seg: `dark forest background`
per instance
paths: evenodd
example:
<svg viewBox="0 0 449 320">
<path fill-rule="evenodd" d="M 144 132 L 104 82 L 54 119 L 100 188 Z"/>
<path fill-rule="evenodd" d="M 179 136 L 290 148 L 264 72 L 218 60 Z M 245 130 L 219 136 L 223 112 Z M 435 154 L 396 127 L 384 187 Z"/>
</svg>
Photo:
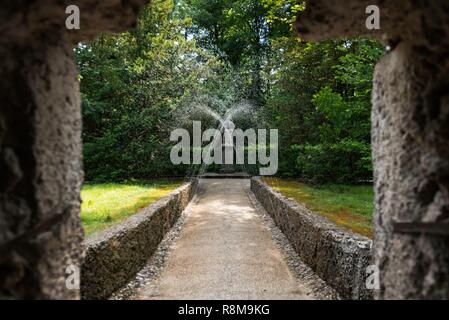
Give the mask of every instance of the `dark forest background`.
<svg viewBox="0 0 449 320">
<path fill-rule="evenodd" d="M 319 43 L 305 42 L 293 34 L 292 25 L 298 11 L 304 10 L 304 6 L 296 1 L 266 0 L 154 0 L 140 15 L 137 29 L 118 35 L 104 35 L 91 44 L 79 44 L 75 52 L 79 66 L 82 98 L 85 179 L 92 181 L 108 181 L 134 178 L 139 179 L 185 175 L 191 168 L 171 165 L 169 154 L 173 144 L 169 139 L 171 130 L 179 126 L 189 106 L 203 104 L 216 110 L 243 102 L 251 107 L 251 116 L 242 116 L 236 119 L 240 128 L 260 126 L 279 129 L 280 138 L 279 153 L 280 161 L 279 176 L 298 177 L 316 183 L 336 182 L 351 183 L 372 179 L 370 140 L 370 118 L 373 69 L 385 50 L 380 43 L 367 39 L 344 39 Z"/>
</svg>

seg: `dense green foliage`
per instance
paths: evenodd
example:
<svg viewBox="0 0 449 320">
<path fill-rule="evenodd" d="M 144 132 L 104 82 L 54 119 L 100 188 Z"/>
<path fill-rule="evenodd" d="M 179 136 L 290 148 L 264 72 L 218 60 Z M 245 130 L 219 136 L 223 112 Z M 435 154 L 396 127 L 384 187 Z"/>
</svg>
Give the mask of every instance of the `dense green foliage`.
<svg viewBox="0 0 449 320">
<path fill-rule="evenodd" d="M 371 179 L 372 172 L 370 150 L 370 121 L 372 76 L 374 65 L 381 56 L 384 48 L 379 44 L 366 39 L 330 41 L 316 44 L 306 43 L 293 39 L 283 39 L 281 46 L 286 49 L 277 61 L 281 61 L 267 106 L 270 111 L 273 125 L 282 128 L 287 128 L 281 135 L 281 174 L 289 176 L 300 176 L 314 182 L 354 182 Z M 291 165 L 296 158 L 296 166 Z"/>
<path fill-rule="evenodd" d="M 292 0 L 154 0 L 141 15 L 136 29 L 119 35 L 104 35 L 91 44 L 79 44 L 76 54 L 80 69 L 82 98 L 84 153 L 87 180 L 113 180 L 129 178 L 144 178 L 186 174 L 191 168 L 171 165 L 169 154 L 172 144 L 169 139 L 171 130 L 184 122 L 180 120 L 186 113 L 214 126 L 214 119 L 204 119 L 204 115 L 190 114 L 186 106 L 201 104 L 218 111 L 244 101 L 253 107 L 251 117 L 244 115 L 234 119 L 239 128 L 263 126 L 280 129 L 280 176 L 298 176 L 318 183 L 328 181 L 351 182 L 371 179 L 370 138 L 370 100 L 373 66 L 383 53 L 383 47 L 376 42 L 364 39 L 331 41 L 315 44 L 304 42 L 294 36 L 291 27 L 297 12 L 305 7 Z"/>
<path fill-rule="evenodd" d="M 84 161 L 88 180 L 104 180 L 137 177 L 143 178 L 170 175 L 183 174 L 183 168 L 173 167 L 169 160 L 169 155 L 171 123 L 175 110 L 179 107 L 185 97 L 198 88 L 218 62 L 215 58 L 185 39 L 183 32 L 189 21 L 171 18 L 174 9 L 172 1 L 156 0 L 142 13 L 138 27 L 135 30 L 115 36 L 104 35 L 92 44 L 79 46 L 76 51 L 81 73 L 81 89 L 83 101 L 82 105 L 84 129 L 83 136 L 85 146 L 84 153 Z"/>
</svg>

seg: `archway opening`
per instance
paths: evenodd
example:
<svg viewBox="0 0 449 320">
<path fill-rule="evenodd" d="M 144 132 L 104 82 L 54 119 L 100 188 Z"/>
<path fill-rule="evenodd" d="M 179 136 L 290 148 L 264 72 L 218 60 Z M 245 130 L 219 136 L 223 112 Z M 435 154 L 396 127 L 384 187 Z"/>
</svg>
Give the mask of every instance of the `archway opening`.
<svg viewBox="0 0 449 320">
<path fill-rule="evenodd" d="M 273 168 L 270 163 L 248 163 L 252 151 L 260 159 L 261 142 L 243 145 L 244 162 L 236 164 L 237 148 L 231 142 L 231 163 L 205 163 L 206 145 L 218 134 L 211 133 L 206 140 L 202 140 L 207 129 L 216 129 L 221 141 L 228 131 L 244 130 L 247 139 L 263 130 L 276 131 L 280 140 L 270 144 L 264 155 L 276 162 L 275 169 L 264 181 L 276 190 L 347 231 L 372 237 L 373 194 L 370 137 L 371 92 L 375 64 L 386 51 L 381 43 L 364 38 L 334 40 L 318 43 L 307 42 L 294 35 L 293 26 L 296 16 L 305 9 L 292 2 L 228 1 L 195 1 L 191 3 L 181 1 L 159 0 L 146 7 L 139 17 L 137 28 L 119 35 L 103 35 L 95 42 L 77 45 L 76 56 L 80 71 L 84 133 L 84 165 L 87 183 L 82 193 L 84 199 L 81 216 L 89 235 L 123 221 L 156 199 L 140 202 L 140 197 L 129 199 L 134 210 L 128 210 L 128 200 L 120 191 L 138 182 L 144 194 L 154 193 L 154 186 L 162 182 L 158 179 L 225 178 L 243 178 L 260 174 L 262 169 Z M 216 205 L 208 205 L 211 215 L 221 212 L 234 214 L 233 208 L 240 208 L 240 212 L 249 216 L 247 204 L 238 201 L 239 195 L 231 190 L 233 185 L 242 193 L 248 191 L 233 180 L 199 184 L 205 189 L 221 185 L 222 193 L 202 194 Z M 189 150 L 185 160 L 183 150 L 178 150 L 173 161 L 173 147 L 178 141 L 178 130 L 187 136 Z M 227 144 L 214 149 L 210 157 L 220 160 L 226 158 Z M 246 220 L 236 214 L 235 220 L 244 225 Z M 106 205 L 99 210 L 97 203 Z M 153 189 L 144 189 L 149 183 Z M 216 237 L 221 238 L 218 227 Z"/>
</svg>

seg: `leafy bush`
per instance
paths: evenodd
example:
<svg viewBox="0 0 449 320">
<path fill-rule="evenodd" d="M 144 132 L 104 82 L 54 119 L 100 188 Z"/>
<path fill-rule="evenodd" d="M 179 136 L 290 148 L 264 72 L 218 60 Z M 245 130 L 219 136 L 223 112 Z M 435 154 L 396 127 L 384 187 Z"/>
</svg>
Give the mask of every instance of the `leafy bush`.
<svg viewBox="0 0 449 320">
<path fill-rule="evenodd" d="M 314 183 L 325 183 L 329 182 L 346 183 L 355 183 L 372 179 L 372 167 L 370 149 L 370 145 L 361 142 L 349 140 L 343 140 L 334 144 L 305 145 L 300 147 L 299 154 L 297 161 L 297 168 L 302 177 Z"/>
<path fill-rule="evenodd" d="M 278 175 L 284 177 L 297 177 L 299 174 L 298 168 L 295 164 L 299 156 L 302 146 L 296 145 L 292 145 L 279 153 L 279 166 Z"/>
</svg>

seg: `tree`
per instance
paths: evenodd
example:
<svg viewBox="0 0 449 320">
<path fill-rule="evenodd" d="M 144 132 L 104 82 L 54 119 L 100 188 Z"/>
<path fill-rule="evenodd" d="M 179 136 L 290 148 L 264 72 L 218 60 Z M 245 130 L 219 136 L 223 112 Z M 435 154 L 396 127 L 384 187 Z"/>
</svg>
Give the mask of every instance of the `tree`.
<svg viewBox="0 0 449 320">
<path fill-rule="evenodd" d="M 348 170 L 360 169 L 356 175 L 341 174 L 346 182 L 370 179 L 370 132 L 371 88 L 374 65 L 383 53 L 383 46 L 377 42 L 363 39 L 329 41 L 315 44 L 304 42 L 298 39 L 280 38 L 277 44 L 279 50 L 273 66 L 272 88 L 268 101 L 268 108 L 273 126 L 288 128 L 281 132 L 281 148 L 288 151 L 281 153 L 281 170 L 290 175 L 300 175 L 318 182 L 335 181 L 335 175 L 319 173 L 321 169 L 335 170 L 339 166 Z M 340 152 L 340 165 L 333 162 L 333 166 L 328 166 L 329 162 L 328 153 Z M 355 158 L 356 165 L 344 159 Z M 299 157 L 298 166 L 291 165 Z"/>
<path fill-rule="evenodd" d="M 174 167 L 169 161 L 169 133 L 187 111 L 184 107 L 195 104 L 204 104 L 216 110 L 250 100 L 249 104 L 258 106 L 257 111 L 251 110 L 253 117 L 243 116 L 237 120 L 242 127 L 258 126 L 264 123 L 280 130 L 280 173 L 323 182 L 324 178 L 350 182 L 370 178 L 370 97 L 374 64 L 383 53 L 383 46 L 374 41 L 365 39 L 347 39 L 314 43 L 305 42 L 293 35 L 292 24 L 298 11 L 305 9 L 304 5 L 291 0 L 154 0 L 141 14 L 137 28 L 117 36 L 104 35 L 92 43 L 79 45 L 76 50 L 80 73 L 85 150 L 85 166 L 88 179 L 102 179 L 137 178 L 184 173 L 188 168 Z"/>
<path fill-rule="evenodd" d="M 155 0 L 152 5 L 147 7 L 141 15 L 136 29 L 116 36 L 104 35 L 92 43 L 79 45 L 76 54 L 80 70 L 81 88 L 83 100 L 82 108 L 84 124 L 83 138 L 85 143 L 84 154 L 87 179 L 118 179 L 136 177 L 144 177 L 183 173 L 185 168 L 174 167 L 169 161 L 169 134 L 172 128 L 174 112 L 185 98 L 210 76 L 211 70 L 219 63 L 212 55 L 196 46 L 194 42 L 185 39 L 183 32 L 188 26 L 188 20 L 173 18 L 174 4 L 172 0 Z"/>
</svg>

